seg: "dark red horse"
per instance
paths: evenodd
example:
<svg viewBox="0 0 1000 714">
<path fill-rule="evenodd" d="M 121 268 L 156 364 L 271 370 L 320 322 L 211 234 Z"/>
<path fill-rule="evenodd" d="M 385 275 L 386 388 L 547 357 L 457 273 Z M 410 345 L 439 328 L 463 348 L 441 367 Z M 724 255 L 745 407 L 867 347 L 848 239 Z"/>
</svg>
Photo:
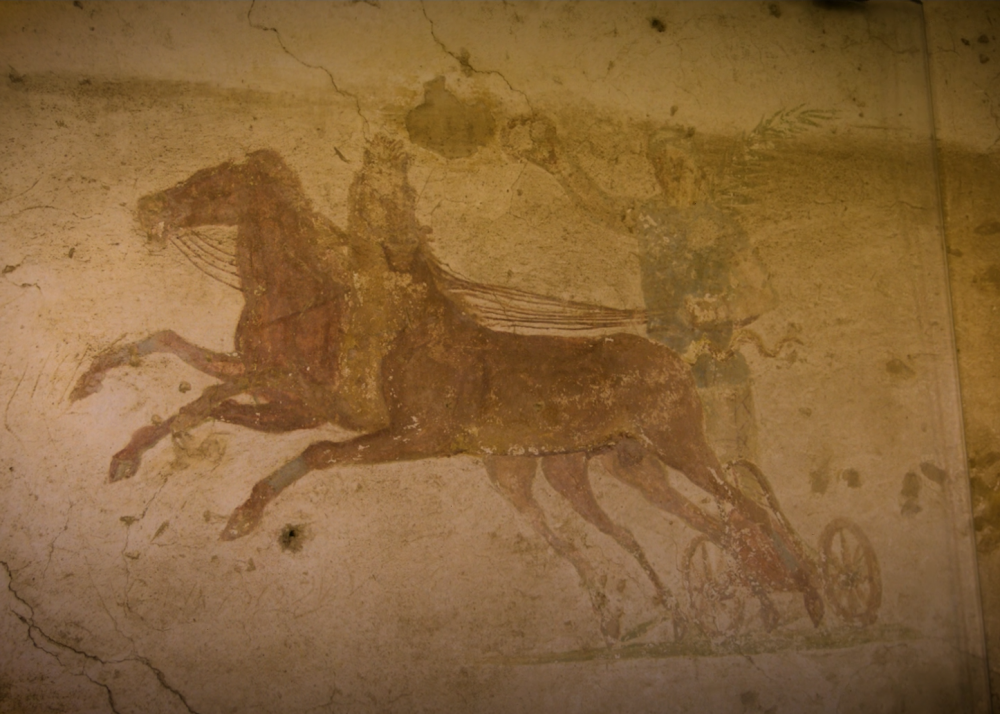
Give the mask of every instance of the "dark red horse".
<svg viewBox="0 0 1000 714">
<path fill-rule="evenodd" d="M 227 541 L 248 534 L 259 524 L 267 504 L 289 485 L 311 471 L 342 464 L 370 464 L 468 454 L 481 457 L 493 483 L 551 546 L 577 568 L 609 639 L 617 636 L 617 616 L 608 612 L 607 599 L 590 565 L 576 548 L 550 528 L 531 488 L 539 465 L 549 483 L 589 522 L 613 538 L 639 562 L 677 625 L 681 614 L 630 531 L 610 518 L 596 501 L 588 479 L 588 461 L 598 458 L 607 471 L 739 557 L 766 608 L 766 587 L 801 591 L 814 623 L 822 618 L 816 570 L 784 523 L 727 479 L 704 435 L 701 405 L 689 367 L 669 348 L 629 333 L 598 337 L 530 336 L 486 329 L 442 287 L 444 272 L 422 241 L 427 232 L 414 218 L 414 193 L 407 181 L 408 157 L 393 143 L 380 138 L 371 142 L 351 188 L 349 228 L 345 233 L 312 210 L 295 175 L 274 152 L 264 151 L 196 173 L 178 186 L 139 200 L 138 219 L 153 241 L 170 240 L 242 290 L 246 303 L 236 330 L 234 354 L 210 353 L 168 330 L 100 355 L 77 383 L 71 398 L 79 399 L 97 391 L 106 372 L 154 352 L 169 352 L 219 380 L 174 416 L 138 430 L 111 461 L 111 481 L 135 475 L 143 453 L 168 434 L 178 435 L 210 419 L 274 433 L 331 423 L 359 431 L 365 427 L 343 369 L 346 350 L 359 336 L 344 318 L 358 300 L 351 273 L 364 270 L 382 305 L 403 306 L 378 326 L 389 334 L 375 385 L 388 411 L 388 425 L 342 442 L 319 441 L 255 485 L 249 498 L 234 511 L 221 537 Z M 716 500 L 722 516 L 712 518 L 670 485 L 664 466 L 678 471 Z M 234 248 L 198 238 L 191 228 L 218 224 L 238 227 Z"/>
</svg>

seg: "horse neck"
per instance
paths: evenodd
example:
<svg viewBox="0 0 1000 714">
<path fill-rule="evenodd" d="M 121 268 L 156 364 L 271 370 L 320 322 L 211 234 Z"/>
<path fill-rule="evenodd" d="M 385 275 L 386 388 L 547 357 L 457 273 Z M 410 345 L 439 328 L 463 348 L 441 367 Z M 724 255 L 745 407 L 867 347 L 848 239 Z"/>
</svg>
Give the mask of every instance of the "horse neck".
<svg viewBox="0 0 1000 714">
<path fill-rule="evenodd" d="M 423 287 L 428 294 L 435 293 L 440 293 L 437 287 L 433 274 L 433 266 L 435 263 L 433 256 L 428 255 L 425 248 L 422 247 L 415 252 L 410 268 L 408 272 L 414 285 Z"/>
<path fill-rule="evenodd" d="M 322 221 L 302 199 L 273 191 L 258 191 L 241 220 L 237 234 L 237 264 L 248 308 L 269 313 L 302 310 L 331 300 L 338 293 L 336 267 L 325 259 L 318 240 L 322 231 Z"/>
<path fill-rule="evenodd" d="M 412 263 L 408 272 L 414 286 L 418 288 L 417 293 L 422 295 L 422 304 L 419 311 L 426 316 L 433 316 L 437 319 L 447 321 L 452 318 L 456 318 L 462 314 L 461 308 L 440 288 L 435 274 L 443 269 L 428 249 L 422 244 L 415 253 Z"/>
</svg>

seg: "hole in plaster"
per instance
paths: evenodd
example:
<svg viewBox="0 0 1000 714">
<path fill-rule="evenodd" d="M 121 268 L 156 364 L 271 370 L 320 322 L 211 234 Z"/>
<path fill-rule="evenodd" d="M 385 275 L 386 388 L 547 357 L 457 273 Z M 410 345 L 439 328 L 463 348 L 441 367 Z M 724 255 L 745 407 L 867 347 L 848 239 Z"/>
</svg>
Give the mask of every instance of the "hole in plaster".
<svg viewBox="0 0 1000 714">
<path fill-rule="evenodd" d="M 282 550 L 292 552 L 300 552 L 303 546 L 305 532 L 305 526 L 289 524 L 283 528 L 278 540 Z"/>
</svg>

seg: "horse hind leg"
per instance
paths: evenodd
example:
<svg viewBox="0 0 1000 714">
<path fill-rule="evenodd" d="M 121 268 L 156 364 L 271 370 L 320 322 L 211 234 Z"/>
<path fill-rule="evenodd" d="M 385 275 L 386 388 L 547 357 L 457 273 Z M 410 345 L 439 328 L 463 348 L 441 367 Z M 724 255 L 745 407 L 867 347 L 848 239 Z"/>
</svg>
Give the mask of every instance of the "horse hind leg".
<svg viewBox="0 0 1000 714">
<path fill-rule="evenodd" d="M 228 380 L 241 376 L 245 370 L 241 361 L 235 356 L 204 349 L 184 339 L 171 330 L 165 330 L 153 334 L 142 340 L 107 350 L 95 357 L 90 367 L 77 381 L 69 397 L 72 403 L 100 391 L 104 377 L 109 370 L 130 364 L 136 364 L 141 358 L 154 353 L 166 353 L 173 354 L 189 365 L 202 372 L 219 379 Z"/>
<path fill-rule="evenodd" d="M 171 432 L 171 426 L 175 417 L 171 417 L 157 423 L 138 428 L 132 435 L 128 444 L 112 456 L 107 479 L 112 483 L 132 477 L 138 470 L 141 463 L 142 455 Z"/>
<path fill-rule="evenodd" d="M 678 517 L 718 545 L 729 540 L 722 520 L 712 518 L 670 485 L 665 470 L 656 455 L 635 441 L 627 440 L 618 444 L 615 450 L 602 456 L 602 463 L 613 476 L 636 489 L 649 501 L 661 509 Z M 690 480 L 719 499 L 729 503 L 759 522 L 769 522 L 766 512 L 759 506 L 724 482 L 719 486 L 709 481 L 721 473 L 721 468 L 706 445 L 707 455 L 689 451 L 680 457 L 674 452 L 668 465 L 684 474 Z M 774 604 L 764 589 L 751 578 L 751 591 L 761 604 L 761 614 L 768 632 L 777 625 L 779 616 Z M 740 568 L 746 568 L 751 564 L 738 558 Z"/>
<path fill-rule="evenodd" d="M 573 565 L 590 596 L 593 608 L 599 619 L 602 632 L 608 643 L 619 640 L 621 612 L 609 612 L 608 598 L 599 585 L 591 566 L 575 546 L 554 532 L 548 524 L 544 512 L 533 496 L 532 488 L 537 469 L 537 459 L 530 457 L 493 456 L 485 460 L 487 473 L 491 481 L 511 504 L 526 517 L 533 528 L 557 553 Z"/>
<path fill-rule="evenodd" d="M 620 441 L 616 448 L 600 457 L 600 462 L 613 477 L 634 488 L 656 507 L 681 519 L 694 528 L 719 543 L 725 536 L 721 522 L 711 518 L 700 508 L 671 486 L 664 467 L 652 452 L 633 440 Z"/>
<path fill-rule="evenodd" d="M 212 410 L 211 417 L 220 421 L 268 433 L 282 433 L 290 431 L 317 427 L 326 422 L 326 418 L 309 409 L 304 402 L 278 394 L 272 401 L 262 404 L 244 404 L 227 399 Z"/>
<path fill-rule="evenodd" d="M 684 441 L 654 434 L 652 441 L 656 454 L 663 463 L 682 474 L 691 482 L 715 498 L 718 502 L 727 504 L 769 531 L 773 524 L 767 511 L 736 486 L 723 478 L 723 468 L 714 452 L 705 440 L 703 434 L 694 434 Z"/>
<path fill-rule="evenodd" d="M 655 589 L 657 602 L 665 606 L 674 621 L 675 635 L 680 637 L 684 629 L 683 617 L 673 595 L 663 584 L 634 535 L 629 529 L 613 521 L 600 505 L 593 492 L 588 476 L 589 459 L 583 452 L 545 456 L 541 461 L 543 474 L 555 490 L 566 499 L 578 514 L 605 534 L 611 537 L 638 562 Z"/>
<path fill-rule="evenodd" d="M 408 442 L 400 440 L 400 434 L 389 429 L 340 442 L 326 440 L 313 443 L 298 456 L 255 483 L 248 498 L 233 511 L 220 537 L 223 541 L 231 541 L 246 536 L 257 528 L 263 517 L 264 510 L 283 490 L 314 470 L 324 469 L 339 464 L 380 464 L 425 456 L 427 444 L 417 437 Z"/>
<path fill-rule="evenodd" d="M 198 398 L 181 408 L 178 413 L 158 423 L 140 428 L 134 432 L 128 444 L 122 449 L 113 455 L 109 469 L 109 482 L 115 482 L 132 477 L 139 469 L 143 454 L 168 435 L 179 435 L 199 425 L 211 416 L 213 410 L 225 400 L 243 391 L 242 387 L 229 383 L 207 387 Z"/>
</svg>

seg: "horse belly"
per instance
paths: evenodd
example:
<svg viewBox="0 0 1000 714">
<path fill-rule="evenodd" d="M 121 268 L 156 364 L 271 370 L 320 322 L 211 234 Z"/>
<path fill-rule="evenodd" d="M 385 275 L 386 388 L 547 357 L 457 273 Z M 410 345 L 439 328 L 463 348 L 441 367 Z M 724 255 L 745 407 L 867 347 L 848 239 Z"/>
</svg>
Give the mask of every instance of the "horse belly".
<svg viewBox="0 0 1000 714">
<path fill-rule="evenodd" d="M 485 453 L 551 453 L 593 450 L 620 440 L 624 435 L 638 436 L 651 427 L 668 428 L 671 420 L 689 417 L 694 386 L 687 368 L 672 352 L 639 337 L 621 335 L 601 340 L 575 340 L 560 338 L 533 338 L 506 352 L 491 352 L 486 361 L 489 386 L 485 393 L 478 425 L 477 441 Z"/>
</svg>

